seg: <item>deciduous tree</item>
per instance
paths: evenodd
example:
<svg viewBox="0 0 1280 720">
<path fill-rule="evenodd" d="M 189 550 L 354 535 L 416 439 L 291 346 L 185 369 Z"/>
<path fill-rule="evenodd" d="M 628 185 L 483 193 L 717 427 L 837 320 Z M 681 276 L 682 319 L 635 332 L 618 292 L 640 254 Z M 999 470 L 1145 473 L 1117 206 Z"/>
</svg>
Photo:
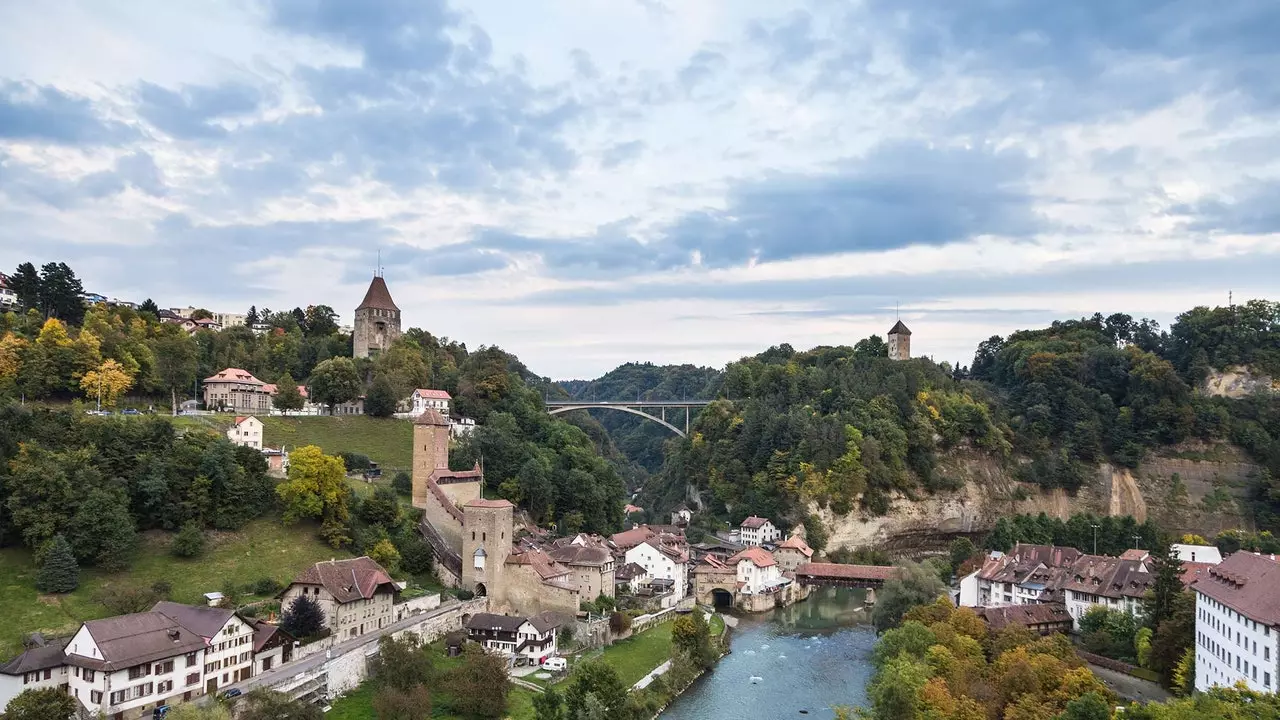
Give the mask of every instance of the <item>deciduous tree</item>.
<svg viewBox="0 0 1280 720">
<path fill-rule="evenodd" d="M 324 454 L 318 446 L 307 445 L 292 451 L 290 457 L 290 466 L 287 480 L 277 486 L 277 493 L 285 505 L 284 519 L 288 524 L 303 519 L 333 520 L 345 524 L 348 519 L 347 498 L 349 490 L 345 480 L 345 470 L 340 458 Z"/>
<path fill-rule="evenodd" d="M 114 408 L 120 396 L 133 386 L 133 376 L 124 369 L 116 360 L 108 358 L 97 367 L 87 372 L 81 377 L 80 384 L 81 389 L 89 399 L 99 399 L 103 408 Z"/>
<path fill-rule="evenodd" d="M 174 330 L 163 332 L 152 342 L 152 348 L 155 359 L 154 378 L 157 386 L 169 392 L 171 399 L 171 412 L 176 416 L 178 407 L 177 396 L 178 390 L 193 387 L 197 370 L 197 344 L 186 332 L 176 328 Z"/>
<path fill-rule="evenodd" d="M 359 397 L 361 388 L 361 381 L 353 361 L 349 358 L 341 357 L 323 361 L 316 366 L 311 376 L 309 386 L 312 400 L 325 405 L 331 415 L 336 405 L 352 401 Z"/>
<path fill-rule="evenodd" d="M 510 683 L 504 660 L 500 657 L 486 652 L 476 645 L 468 645 L 463 655 L 462 663 L 448 672 L 446 685 L 452 698 L 452 710 L 463 717 L 483 720 L 500 718 L 505 716 Z"/>
<path fill-rule="evenodd" d="M 301 410 L 304 406 L 305 401 L 294 378 L 286 371 L 277 381 L 277 389 L 272 401 L 275 408 L 285 413 Z"/>
<path fill-rule="evenodd" d="M 3 717 L 7 720 L 66 720 L 76 712 L 76 702 L 69 694 L 58 688 L 26 689 L 12 699 L 5 707 Z"/>
</svg>

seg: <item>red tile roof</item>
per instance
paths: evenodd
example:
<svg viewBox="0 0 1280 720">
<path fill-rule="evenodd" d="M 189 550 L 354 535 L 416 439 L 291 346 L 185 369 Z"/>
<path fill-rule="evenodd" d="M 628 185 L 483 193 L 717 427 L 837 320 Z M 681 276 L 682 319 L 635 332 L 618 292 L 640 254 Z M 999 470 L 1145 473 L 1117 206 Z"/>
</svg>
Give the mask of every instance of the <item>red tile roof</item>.
<svg viewBox="0 0 1280 720">
<path fill-rule="evenodd" d="M 646 525 L 639 525 L 641 526 L 612 535 L 610 539 L 620 549 L 625 550 L 639 545 L 657 534 Z"/>
<path fill-rule="evenodd" d="M 340 603 L 372 598 L 381 589 L 394 589 L 394 584 L 392 579 L 384 568 L 367 556 L 363 556 L 358 558 L 320 562 L 305 570 L 293 580 L 293 584 L 322 585 Z"/>
<path fill-rule="evenodd" d="M 1193 582 L 1192 589 L 1223 604 L 1252 619 L 1273 626 L 1280 626 L 1280 564 L 1269 556 L 1240 551 L 1229 556 L 1220 564 L 1209 568 L 1208 575 Z"/>
<path fill-rule="evenodd" d="M 741 527 L 755 529 L 759 529 L 767 522 L 769 522 L 767 518 L 763 518 L 752 515 L 741 522 Z"/>
<path fill-rule="evenodd" d="M 412 422 L 416 425 L 448 426 L 449 422 L 441 413 L 434 409 L 428 408 L 422 413 L 414 417 Z"/>
<path fill-rule="evenodd" d="M 726 562 L 735 565 L 744 560 L 748 560 L 758 567 L 764 568 L 773 566 L 777 564 L 775 559 L 771 553 L 759 547 L 750 547 L 728 558 Z"/>
<path fill-rule="evenodd" d="M 374 276 L 364 298 L 356 310 L 375 308 L 400 312 L 392 299 L 384 279 L 380 276 Z"/>
<path fill-rule="evenodd" d="M 813 551 L 801 537 L 793 535 L 779 545 L 779 549 L 785 548 L 799 551 L 807 558 L 812 557 Z"/>
<path fill-rule="evenodd" d="M 451 396 L 447 391 L 435 389 L 422 389 L 420 388 L 415 390 L 415 395 L 421 397 L 430 399 L 451 400 Z"/>
<path fill-rule="evenodd" d="M 255 384 L 260 386 L 265 384 L 250 373 L 242 369 L 234 368 L 227 368 L 203 380 L 204 383 L 222 382 L 235 382 L 245 384 Z"/>
</svg>

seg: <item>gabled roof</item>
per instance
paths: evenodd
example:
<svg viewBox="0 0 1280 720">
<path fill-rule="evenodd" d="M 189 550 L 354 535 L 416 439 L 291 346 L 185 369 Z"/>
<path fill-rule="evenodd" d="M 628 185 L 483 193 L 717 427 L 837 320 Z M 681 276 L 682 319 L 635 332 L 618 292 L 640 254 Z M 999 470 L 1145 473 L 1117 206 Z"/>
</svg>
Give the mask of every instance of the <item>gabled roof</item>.
<svg viewBox="0 0 1280 720">
<path fill-rule="evenodd" d="M 247 371 L 237 368 L 227 368 L 203 380 L 204 383 L 224 382 L 234 382 L 244 384 L 264 385 L 265 384 Z"/>
<path fill-rule="evenodd" d="M 612 535 L 610 539 L 618 548 L 625 550 L 639 545 L 657 534 L 646 525 L 639 525 L 641 526 Z"/>
<path fill-rule="evenodd" d="M 468 630 L 480 630 L 501 631 L 515 633 L 525 622 L 525 618 L 487 613 L 476 613 L 466 621 L 465 626 Z"/>
<path fill-rule="evenodd" d="M 291 643 L 296 639 L 278 626 L 260 619 L 256 619 L 251 624 L 253 631 L 253 644 L 254 652 L 260 652 L 270 644 Z"/>
<path fill-rule="evenodd" d="M 764 526 L 764 524 L 769 522 L 768 518 L 763 518 L 752 515 L 743 520 L 741 524 L 742 528 L 758 529 Z"/>
<path fill-rule="evenodd" d="M 416 425 L 448 426 L 450 422 L 438 411 L 428 407 L 425 411 L 413 418 L 412 423 Z"/>
<path fill-rule="evenodd" d="M 985 621 L 991 631 L 998 631 L 1009 626 L 1027 627 L 1052 623 L 1060 623 L 1070 626 L 1072 619 L 1063 603 L 1032 603 L 1030 604 L 975 608 L 976 613 Z"/>
<path fill-rule="evenodd" d="M 551 547 L 547 551 L 548 555 L 557 561 L 565 564 L 597 567 L 605 565 L 613 560 L 612 553 L 602 540 L 598 540 L 585 535 L 580 535 L 573 538 L 562 538 L 553 542 Z"/>
<path fill-rule="evenodd" d="M 789 549 L 799 551 L 804 557 L 809 558 L 813 556 L 813 551 L 801 537 L 793 535 L 789 537 L 778 546 L 779 549 Z"/>
<path fill-rule="evenodd" d="M 101 656 L 96 658 L 70 653 L 66 655 L 68 664 L 106 671 L 113 671 L 164 658 L 177 656 L 205 648 L 207 641 L 195 632 L 184 627 L 174 619 L 158 612 L 150 611 L 84 622 L 84 627 L 93 639 Z"/>
<path fill-rule="evenodd" d="M 419 388 L 414 391 L 415 396 L 431 399 L 448 400 L 452 400 L 451 396 L 447 391 L 435 389 L 425 389 Z"/>
<path fill-rule="evenodd" d="M 380 590 L 395 590 L 395 583 L 384 568 L 367 556 L 363 556 L 358 558 L 320 562 L 306 569 L 294 579 L 293 584 L 322 585 L 340 603 L 372 598 Z"/>
<path fill-rule="evenodd" d="M 759 547 L 750 547 L 740 552 L 729 558 L 726 562 L 735 565 L 743 561 L 750 561 L 756 566 L 762 568 L 770 567 L 777 564 L 775 559 L 771 553 Z"/>
<path fill-rule="evenodd" d="M 9 661 L 0 665 L 0 674 L 12 675 L 16 676 L 29 672 L 54 668 L 65 664 L 64 650 L 71 638 L 55 638 L 46 644 L 28 649 Z"/>
<path fill-rule="evenodd" d="M 892 335 L 897 334 L 910 336 L 911 332 L 900 319 L 898 320 L 890 330 L 888 334 Z"/>
<path fill-rule="evenodd" d="M 400 312 L 392 299 L 383 276 L 374 276 L 364 298 L 356 310 L 375 308 Z"/>
<path fill-rule="evenodd" d="M 545 611 L 527 618 L 527 622 L 533 626 L 540 634 L 545 634 L 549 631 L 559 627 L 564 624 L 564 618 L 559 614 L 553 611 Z"/>
<path fill-rule="evenodd" d="M 644 567 L 636 563 L 632 562 L 623 565 L 615 570 L 615 580 L 622 581 L 629 581 L 635 578 L 644 576 L 647 572 Z"/>
<path fill-rule="evenodd" d="M 190 606 L 168 601 L 160 601 L 152 608 L 152 612 L 158 612 L 171 618 L 188 629 L 206 639 L 214 637 L 232 618 L 236 614 L 232 610 L 221 608 L 205 606 Z"/>
<path fill-rule="evenodd" d="M 1273 556 L 1259 555 L 1245 551 L 1239 551 L 1227 557 L 1223 562 L 1208 569 L 1208 575 L 1194 581 L 1191 587 L 1196 591 L 1216 600 L 1253 620 L 1273 626 L 1280 626 L 1280 562 L 1274 561 Z"/>
</svg>

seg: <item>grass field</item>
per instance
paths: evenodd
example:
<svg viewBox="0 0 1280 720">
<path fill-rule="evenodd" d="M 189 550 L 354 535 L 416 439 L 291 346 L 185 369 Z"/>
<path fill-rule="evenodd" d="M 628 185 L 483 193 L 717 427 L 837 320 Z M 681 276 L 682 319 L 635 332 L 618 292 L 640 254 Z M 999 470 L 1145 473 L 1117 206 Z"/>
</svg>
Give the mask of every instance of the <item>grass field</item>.
<svg viewBox="0 0 1280 720">
<path fill-rule="evenodd" d="M 34 568 L 30 551 L 11 548 L 0 550 L 0 637 L 0 659 L 7 659 L 21 650 L 21 637 L 36 630 L 59 636 L 73 632 L 81 621 L 103 617 L 111 614 L 97 599 L 104 589 L 116 585 L 146 589 L 159 580 L 171 584 L 173 601 L 200 604 L 203 593 L 221 590 L 228 581 L 242 586 L 267 576 L 285 584 L 309 564 L 334 557 L 350 557 L 350 553 L 334 550 L 317 539 L 314 525 L 282 526 L 278 520 L 262 519 L 235 533 L 212 533 L 204 556 L 190 560 L 177 559 L 167 551 L 171 536 L 163 533 L 144 534 L 131 570 L 109 575 L 91 570 L 82 571 L 80 587 L 74 592 L 63 596 L 41 596 L 34 588 Z"/>
<path fill-rule="evenodd" d="M 615 668 L 624 685 L 629 688 L 658 666 L 670 658 L 672 622 L 668 621 L 621 641 L 615 643 L 604 650 L 602 660 Z"/>
<path fill-rule="evenodd" d="M 352 452 L 366 455 L 380 464 L 385 471 L 409 470 L 412 462 L 412 424 L 409 420 L 372 418 L 364 415 L 328 417 L 309 416 L 301 417 L 266 416 L 258 416 L 264 425 L 264 441 L 267 446 L 278 447 L 285 444 L 290 449 L 305 445 L 317 445 L 326 453 Z M 179 416 L 171 420 L 180 427 L 200 427 L 223 431 L 230 427 L 233 418 L 229 415 Z"/>
</svg>

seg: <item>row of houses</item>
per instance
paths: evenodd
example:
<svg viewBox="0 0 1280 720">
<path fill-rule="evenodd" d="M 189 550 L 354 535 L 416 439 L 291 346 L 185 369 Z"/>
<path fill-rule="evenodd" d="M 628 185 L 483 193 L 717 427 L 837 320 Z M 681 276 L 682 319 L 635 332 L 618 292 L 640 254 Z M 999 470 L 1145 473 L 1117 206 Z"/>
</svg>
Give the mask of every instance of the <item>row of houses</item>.
<svg viewBox="0 0 1280 720">
<path fill-rule="evenodd" d="M 161 601 L 147 611 L 84 622 L 72 637 L 49 640 L 35 635 L 23 653 L 0 666 L 0 709 L 25 689 L 60 688 L 76 699 L 85 716 L 125 720 L 144 716 L 160 707 L 193 700 L 290 662 L 297 642 L 274 623 L 241 616 L 232 609 Z M 330 635 L 342 641 L 383 630 L 401 618 L 395 601 L 402 587 L 373 559 L 362 557 L 317 563 L 297 576 L 278 597 L 286 610 L 299 597 L 313 598 L 319 607 Z"/>
</svg>

